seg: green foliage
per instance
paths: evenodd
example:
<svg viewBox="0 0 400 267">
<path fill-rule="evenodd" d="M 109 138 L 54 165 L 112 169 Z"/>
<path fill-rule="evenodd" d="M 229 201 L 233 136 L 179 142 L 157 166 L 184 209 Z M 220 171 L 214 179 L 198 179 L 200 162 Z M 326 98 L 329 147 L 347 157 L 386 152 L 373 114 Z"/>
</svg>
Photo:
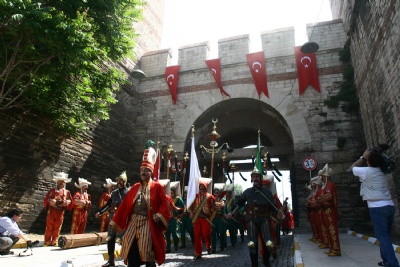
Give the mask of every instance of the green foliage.
<svg viewBox="0 0 400 267">
<path fill-rule="evenodd" d="M 342 148 L 346 145 L 347 141 L 347 138 L 343 137 L 338 137 L 336 146 L 341 149 Z"/>
<path fill-rule="evenodd" d="M 53 0 L 42 1 L 34 0 L 0 0 L 0 87 L 0 110 L 15 108 L 33 109 L 45 116 L 52 118 L 56 127 L 65 133 L 76 134 L 87 129 L 87 125 L 100 119 L 108 119 L 108 114 L 111 104 L 116 103 L 115 94 L 119 87 L 127 81 L 125 75 L 111 64 L 120 60 L 125 57 L 132 57 L 135 34 L 131 24 L 141 17 L 142 0 L 99 0 L 93 1 L 71 0 L 67 1 Z"/>
<path fill-rule="evenodd" d="M 348 39 L 345 44 L 343 50 L 342 48 L 339 52 L 339 60 L 344 63 L 349 63 L 351 62 L 351 58 L 350 43 L 351 45 L 350 39 Z"/>
<path fill-rule="evenodd" d="M 343 49 L 340 50 L 339 54 L 340 60 L 344 63 L 346 63 L 345 67 L 343 71 L 343 81 L 340 87 L 339 93 L 331 97 L 327 100 L 323 102 L 330 108 L 335 108 L 339 107 L 340 103 L 343 103 L 341 107 L 343 111 L 348 112 L 353 112 L 359 110 L 359 101 L 357 96 L 356 87 L 354 83 L 354 69 L 351 63 L 350 40 L 348 40 L 345 45 Z"/>
<path fill-rule="evenodd" d="M 327 112 L 320 112 L 319 115 L 326 118 L 328 114 Z"/>
</svg>

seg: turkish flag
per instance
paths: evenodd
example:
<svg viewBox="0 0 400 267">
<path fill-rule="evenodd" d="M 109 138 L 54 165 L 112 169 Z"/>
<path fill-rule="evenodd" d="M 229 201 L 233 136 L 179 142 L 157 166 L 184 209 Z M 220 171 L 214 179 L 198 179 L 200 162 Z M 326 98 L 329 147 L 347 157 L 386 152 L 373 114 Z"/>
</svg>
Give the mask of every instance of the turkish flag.
<svg viewBox="0 0 400 267">
<path fill-rule="evenodd" d="M 265 65 L 264 51 L 260 51 L 262 52 L 250 53 L 252 54 L 247 54 L 247 62 L 251 72 L 259 97 L 259 99 L 262 92 L 268 97 L 269 97 L 268 91 L 267 80 L 266 63 Z"/>
<path fill-rule="evenodd" d="M 207 60 L 206 59 L 206 63 L 214 78 L 220 90 L 221 94 L 225 95 L 229 97 L 231 96 L 223 89 L 220 76 L 221 76 L 220 69 L 220 60 L 218 57 L 217 59 Z"/>
<path fill-rule="evenodd" d="M 176 65 L 178 66 L 170 66 L 166 68 L 165 75 L 166 81 L 170 90 L 171 96 L 172 96 L 173 104 L 176 104 L 177 96 L 177 92 L 178 80 L 180 65 Z"/>
<path fill-rule="evenodd" d="M 302 95 L 310 83 L 319 93 L 320 91 L 320 86 L 317 69 L 316 64 L 316 60 L 315 53 L 306 54 L 302 53 L 300 49 L 302 47 L 298 46 L 294 47 L 295 53 L 296 62 L 298 77 L 299 90 L 299 94 Z"/>
</svg>

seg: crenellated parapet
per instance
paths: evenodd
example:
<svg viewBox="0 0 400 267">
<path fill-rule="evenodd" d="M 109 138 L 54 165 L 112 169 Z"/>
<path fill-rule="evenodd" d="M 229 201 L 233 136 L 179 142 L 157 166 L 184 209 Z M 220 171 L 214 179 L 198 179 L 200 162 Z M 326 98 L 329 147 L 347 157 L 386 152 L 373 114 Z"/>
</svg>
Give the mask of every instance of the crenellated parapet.
<svg viewBox="0 0 400 267">
<path fill-rule="evenodd" d="M 307 24 L 307 35 L 309 40 L 318 43 L 320 47 L 320 51 L 332 49 L 336 49 L 339 47 L 343 47 L 343 44 L 346 42 L 347 38 L 346 34 L 344 30 L 342 20 L 338 19 L 338 20 L 316 23 L 318 24 Z"/>
<path fill-rule="evenodd" d="M 281 57 L 294 57 L 295 37 L 295 31 L 294 26 L 262 32 L 259 39 L 251 40 L 249 35 L 241 35 L 218 40 L 218 56 L 221 60 L 221 66 L 242 63 L 246 63 L 246 54 L 259 51 L 250 51 L 251 42 L 261 42 L 261 48 L 265 54 L 265 58 L 270 59 Z M 315 24 L 307 24 L 307 33 L 309 40 L 318 43 L 321 51 L 341 48 L 346 40 L 346 35 L 343 30 L 343 26 L 341 20 L 333 20 L 335 21 L 322 22 Z M 182 46 L 178 50 L 178 57 L 177 64 L 181 66 L 180 72 L 207 68 L 205 61 L 209 59 L 211 53 L 209 41 Z M 149 52 L 142 56 L 141 63 L 141 69 L 145 72 L 148 77 L 163 75 L 166 67 L 171 65 L 173 57 L 171 49 L 165 49 L 157 51 Z"/>
<path fill-rule="evenodd" d="M 270 58 L 282 56 L 291 56 L 295 54 L 293 48 L 295 45 L 295 34 L 294 27 L 288 27 L 290 28 L 285 28 L 268 31 L 262 32 L 261 35 L 262 49 L 265 53 L 265 58 Z"/>
</svg>

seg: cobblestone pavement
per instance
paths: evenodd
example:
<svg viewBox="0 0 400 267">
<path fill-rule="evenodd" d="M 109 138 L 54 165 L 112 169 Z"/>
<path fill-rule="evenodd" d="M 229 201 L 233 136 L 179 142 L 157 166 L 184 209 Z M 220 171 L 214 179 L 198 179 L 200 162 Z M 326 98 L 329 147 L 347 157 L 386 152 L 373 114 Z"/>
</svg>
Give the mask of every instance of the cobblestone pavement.
<svg viewBox="0 0 400 267">
<path fill-rule="evenodd" d="M 196 266 L 219 267 L 223 266 L 236 267 L 251 266 L 247 245 L 246 237 L 244 243 L 240 242 L 236 244 L 236 247 L 231 247 L 230 245 L 222 252 L 218 250 L 215 254 L 207 255 L 203 245 L 203 258 L 199 260 L 193 260 L 194 252 L 194 248 L 190 243 L 186 248 L 180 249 L 177 252 L 167 253 L 166 260 L 163 266 L 167 267 L 190 266 Z M 281 236 L 281 244 L 278 250 L 278 258 L 274 260 L 271 259 L 271 267 L 293 267 L 293 235 L 287 235 L 285 236 Z M 116 264 L 120 267 L 124 267 L 123 261 L 117 261 Z M 100 266 L 102 265 L 91 265 L 85 267 L 91 267 Z M 260 262 L 259 266 L 263 266 L 260 258 Z"/>
</svg>

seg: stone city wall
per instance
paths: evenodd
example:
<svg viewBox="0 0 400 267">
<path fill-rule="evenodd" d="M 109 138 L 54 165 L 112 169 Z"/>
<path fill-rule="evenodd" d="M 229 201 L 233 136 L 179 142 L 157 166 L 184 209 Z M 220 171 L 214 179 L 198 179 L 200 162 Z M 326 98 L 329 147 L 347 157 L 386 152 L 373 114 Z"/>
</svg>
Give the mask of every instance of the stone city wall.
<svg viewBox="0 0 400 267">
<path fill-rule="evenodd" d="M 368 147 L 376 146 L 380 143 L 387 143 L 391 146 L 388 152 L 399 166 L 400 154 L 400 82 L 399 74 L 400 68 L 400 3 L 396 1 L 353 1 L 331 0 L 331 5 L 334 18 L 341 18 L 344 23 L 345 31 L 351 40 L 351 46 L 352 62 L 354 67 L 357 92 L 360 102 L 360 110 L 366 141 Z M 397 207 L 400 195 L 400 168 L 397 168 L 390 178 L 391 193 Z M 395 232 L 400 235 L 400 218 L 397 211 L 395 218 Z M 357 152 L 361 155 L 363 148 Z"/>
</svg>

